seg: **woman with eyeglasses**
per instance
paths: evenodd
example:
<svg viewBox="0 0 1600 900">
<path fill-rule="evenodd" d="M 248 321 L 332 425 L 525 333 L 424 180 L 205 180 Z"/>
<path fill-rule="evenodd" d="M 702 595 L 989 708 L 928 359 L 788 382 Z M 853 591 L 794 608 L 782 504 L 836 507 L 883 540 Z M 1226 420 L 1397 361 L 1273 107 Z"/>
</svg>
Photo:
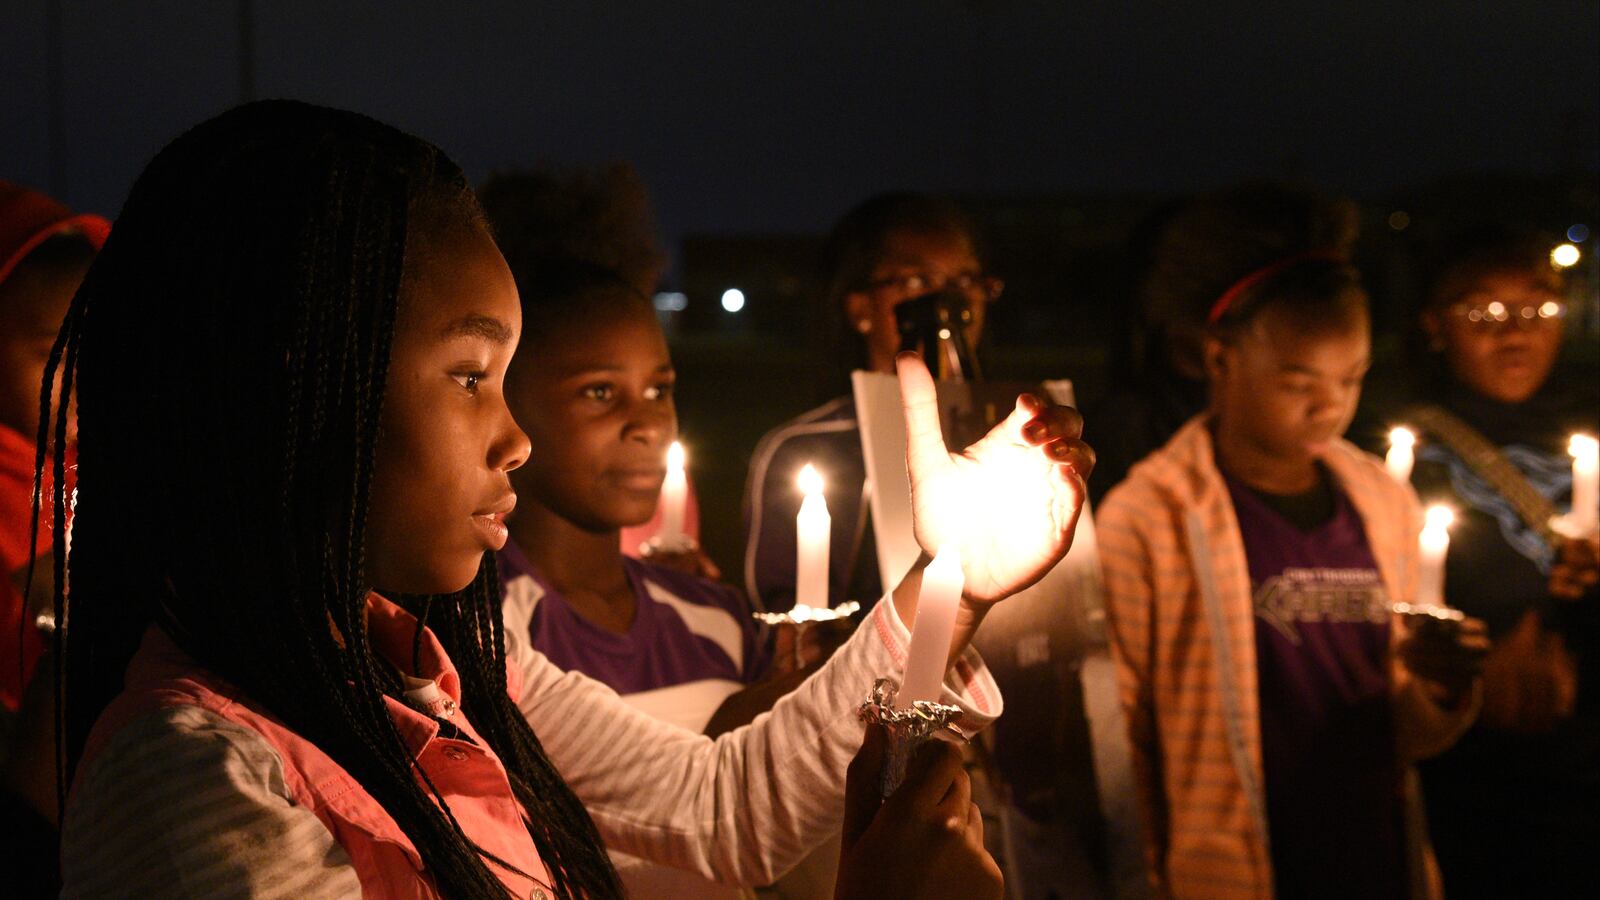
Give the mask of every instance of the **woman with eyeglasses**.
<svg viewBox="0 0 1600 900">
<path fill-rule="evenodd" d="M 845 367 L 892 374 L 900 342 L 894 309 L 904 301 L 947 291 L 963 298 L 970 313 L 965 335 L 967 347 L 977 346 L 985 322 L 987 306 L 1000 295 L 1004 284 L 986 272 L 983 246 L 974 224 L 957 203 L 943 197 L 900 192 L 875 195 L 846 214 L 834 227 L 824 247 L 818 279 L 825 306 L 842 325 Z M 800 469 L 809 462 L 824 475 L 824 493 L 833 523 L 829 562 L 830 606 L 850 599 L 869 603 L 883 593 L 874 542 L 867 526 L 867 504 L 863 489 L 866 475 L 853 397 L 848 393 L 769 431 L 756 446 L 748 473 L 744 505 L 746 537 L 743 577 L 749 597 L 767 610 L 789 610 L 795 602 L 796 516 L 802 497 L 795 483 Z"/>
<path fill-rule="evenodd" d="M 1600 896 L 1600 869 L 1591 858 L 1600 841 L 1600 675 L 1600 597 L 1595 596 L 1597 540 L 1564 538 L 1547 526 L 1550 514 L 1567 512 L 1571 491 L 1570 435 L 1598 433 L 1600 402 L 1593 373 L 1569 378 L 1557 373 L 1567 311 L 1560 272 L 1550 263 L 1550 241 L 1497 230 L 1458 237 L 1437 269 L 1420 322 L 1435 360 L 1417 404 L 1385 424 L 1409 426 L 1420 435 L 1413 481 L 1425 503 L 1445 502 L 1456 510 L 1444 587 L 1450 604 L 1486 622 L 1494 645 L 1484 668 L 1484 703 L 1476 725 L 1454 748 L 1422 765 L 1430 828 L 1448 897 L 1511 897 L 1537 888 L 1541 897 Z"/>
</svg>

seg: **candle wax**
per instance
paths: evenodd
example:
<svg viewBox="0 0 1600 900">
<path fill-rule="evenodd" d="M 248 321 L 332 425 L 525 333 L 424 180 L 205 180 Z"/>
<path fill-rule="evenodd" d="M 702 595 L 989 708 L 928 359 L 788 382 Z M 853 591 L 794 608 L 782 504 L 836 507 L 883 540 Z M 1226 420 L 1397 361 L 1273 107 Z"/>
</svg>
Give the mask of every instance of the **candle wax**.
<svg viewBox="0 0 1600 900">
<path fill-rule="evenodd" d="M 681 542 L 683 536 L 687 493 L 687 483 L 685 471 L 685 453 L 680 443 L 674 441 L 667 453 L 667 473 L 661 491 L 662 522 L 657 539 L 664 547 Z"/>
<path fill-rule="evenodd" d="M 903 682 L 896 699 L 897 708 L 909 708 L 916 701 L 935 701 L 939 698 L 948 662 L 956 615 L 964 585 L 959 550 L 952 544 L 941 548 L 922 575 L 917 612 L 914 622 Z"/>
<path fill-rule="evenodd" d="M 1390 431 L 1390 446 L 1385 458 L 1385 465 L 1391 477 L 1397 482 L 1403 484 L 1409 482 L 1415 461 L 1414 450 L 1416 439 L 1414 433 L 1404 428 L 1396 428 Z"/>
<path fill-rule="evenodd" d="M 818 608 L 827 608 L 829 604 L 829 554 L 831 538 L 831 519 L 822 490 L 822 479 L 814 467 L 807 463 L 798 479 L 805 496 L 796 519 L 797 549 L 796 572 L 796 604 Z"/>
</svg>

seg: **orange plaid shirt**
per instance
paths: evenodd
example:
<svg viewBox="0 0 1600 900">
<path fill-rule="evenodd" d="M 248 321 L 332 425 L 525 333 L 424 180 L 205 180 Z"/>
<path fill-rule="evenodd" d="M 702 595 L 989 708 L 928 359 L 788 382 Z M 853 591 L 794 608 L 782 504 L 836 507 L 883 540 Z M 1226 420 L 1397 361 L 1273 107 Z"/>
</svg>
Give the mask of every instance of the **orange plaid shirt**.
<svg viewBox="0 0 1600 900">
<path fill-rule="evenodd" d="M 1096 514 L 1107 594 L 1107 616 L 1121 699 L 1127 714 L 1151 872 L 1160 896 L 1271 898 L 1273 887 L 1264 798 L 1251 583 L 1242 538 L 1228 490 L 1215 464 L 1207 418 L 1201 415 L 1187 423 L 1165 446 L 1134 467 Z M 1393 599 L 1412 597 L 1416 586 L 1421 508 L 1414 491 L 1393 482 L 1378 460 L 1339 440 L 1322 460 L 1361 516 L 1385 589 Z M 1393 686 L 1399 757 L 1406 763 L 1443 751 L 1469 726 L 1477 705 L 1449 712 L 1434 705 L 1404 669 L 1395 662 Z M 1428 893 L 1422 823 L 1411 815 L 1413 878 L 1417 893 Z"/>
</svg>

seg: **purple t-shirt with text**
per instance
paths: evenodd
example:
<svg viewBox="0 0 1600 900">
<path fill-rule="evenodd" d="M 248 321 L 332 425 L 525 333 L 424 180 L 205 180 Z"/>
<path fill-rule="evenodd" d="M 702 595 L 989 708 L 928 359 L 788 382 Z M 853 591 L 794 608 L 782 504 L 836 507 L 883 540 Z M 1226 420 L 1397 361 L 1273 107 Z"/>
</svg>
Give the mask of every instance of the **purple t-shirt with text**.
<svg viewBox="0 0 1600 900">
<path fill-rule="evenodd" d="M 1401 897 L 1407 893 L 1399 771 L 1395 756 L 1389 668 L 1390 604 L 1359 514 L 1343 493 L 1336 493 L 1332 518 L 1303 532 L 1245 485 L 1227 477 L 1246 552 L 1254 602 L 1261 742 L 1271 854 L 1278 896 Z"/>
<path fill-rule="evenodd" d="M 532 646 L 563 670 L 579 671 L 608 685 L 620 694 L 627 695 L 703 680 L 721 680 L 749 684 L 765 673 L 769 656 L 747 603 L 737 590 L 709 580 L 625 556 L 623 563 L 635 593 L 636 615 L 627 634 L 612 633 L 582 618 L 535 570 L 516 544 L 509 543 L 496 555 L 502 583 L 509 589 L 518 579 L 531 579 L 539 598 L 528 629 Z"/>
</svg>

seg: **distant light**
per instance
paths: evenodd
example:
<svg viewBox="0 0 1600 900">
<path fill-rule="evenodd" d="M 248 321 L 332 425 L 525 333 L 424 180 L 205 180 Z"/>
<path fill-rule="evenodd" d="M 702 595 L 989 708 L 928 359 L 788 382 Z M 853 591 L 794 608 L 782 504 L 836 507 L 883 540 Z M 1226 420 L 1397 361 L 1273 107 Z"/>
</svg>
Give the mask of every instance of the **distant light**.
<svg viewBox="0 0 1600 900">
<path fill-rule="evenodd" d="M 1550 259 L 1552 264 L 1558 268 L 1568 268 L 1576 264 L 1581 258 L 1580 250 L 1574 244 L 1568 243 L 1558 244 L 1551 252 Z"/>
<path fill-rule="evenodd" d="M 942 340 L 949 340 L 953 336 L 949 328 L 940 328 L 937 337 Z"/>
<path fill-rule="evenodd" d="M 675 312 L 685 310 L 688 302 L 686 294 L 679 292 L 662 292 L 654 294 L 653 303 L 655 310 L 666 312 Z"/>
<path fill-rule="evenodd" d="M 728 288 L 721 296 L 721 305 L 727 312 L 736 313 L 744 308 L 746 301 L 745 295 L 739 288 Z"/>
<path fill-rule="evenodd" d="M 1409 429 L 1404 427 L 1398 427 L 1391 429 L 1389 435 L 1390 445 L 1410 448 L 1416 444 L 1417 440 L 1415 433 Z"/>
<path fill-rule="evenodd" d="M 1590 233 L 1590 229 L 1584 224 L 1579 223 L 1571 226 L 1566 233 L 1568 240 L 1575 244 L 1580 244 L 1588 240 Z"/>
<path fill-rule="evenodd" d="M 1387 219 L 1388 226 L 1393 230 L 1397 232 L 1403 231 L 1411 224 L 1411 218 L 1407 212 L 1402 210 L 1398 210 L 1391 212 Z"/>
<path fill-rule="evenodd" d="M 1545 301 L 1539 308 L 1538 313 L 1541 318 L 1553 318 L 1558 316 L 1561 311 L 1561 305 L 1555 301 Z"/>
</svg>

